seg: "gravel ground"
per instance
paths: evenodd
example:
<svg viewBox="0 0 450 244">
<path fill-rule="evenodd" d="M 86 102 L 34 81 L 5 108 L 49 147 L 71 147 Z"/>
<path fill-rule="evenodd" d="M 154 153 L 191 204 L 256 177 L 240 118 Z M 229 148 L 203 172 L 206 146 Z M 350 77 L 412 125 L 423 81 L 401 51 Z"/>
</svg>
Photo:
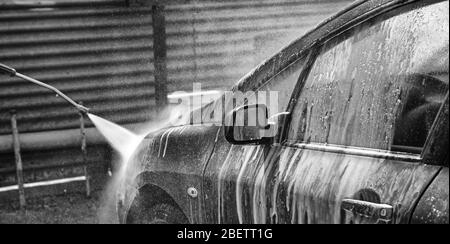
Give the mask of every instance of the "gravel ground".
<svg viewBox="0 0 450 244">
<path fill-rule="evenodd" d="M 16 203 L 8 206 L 0 206 L 0 224 L 89 224 L 106 223 L 110 224 L 117 223 L 117 220 L 113 204 L 107 202 L 102 200 L 102 195 L 100 192 L 96 192 L 89 198 L 81 194 L 70 194 L 59 196 L 46 197 L 29 201 L 26 210 L 19 210 Z"/>
</svg>

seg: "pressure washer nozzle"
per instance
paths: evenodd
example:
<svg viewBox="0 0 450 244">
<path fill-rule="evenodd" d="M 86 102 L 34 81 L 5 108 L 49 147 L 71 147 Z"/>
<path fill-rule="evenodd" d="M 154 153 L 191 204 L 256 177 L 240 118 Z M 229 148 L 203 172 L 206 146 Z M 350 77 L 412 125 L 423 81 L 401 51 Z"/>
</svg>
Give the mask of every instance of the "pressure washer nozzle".
<svg viewBox="0 0 450 244">
<path fill-rule="evenodd" d="M 87 114 L 87 112 L 88 114 L 90 109 L 82 105 L 78 104 L 76 107 L 79 111 Z"/>
<path fill-rule="evenodd" d="M 15 69 L 12 68 L 0 63 L 0 73 L 2 73 L 12 76 L 10 77 L 14 77 L 16 74 L 17 73 Z"/>
<path fill-rule="evenodd" d="M 3 73 L 9 75 L 13 77 L 17 77 L 35 84 L 50 90 L 54 92 L 71 104 L 80 111 L 85 113 L 89 113 L 89 109 L 80 104 L 79 104 L 74 101 L 69 97 L 56 88 L 40 81 L 17 72 L 16 71 L 16 70 L 0 63 L 0 74 Z"/>
</svg>

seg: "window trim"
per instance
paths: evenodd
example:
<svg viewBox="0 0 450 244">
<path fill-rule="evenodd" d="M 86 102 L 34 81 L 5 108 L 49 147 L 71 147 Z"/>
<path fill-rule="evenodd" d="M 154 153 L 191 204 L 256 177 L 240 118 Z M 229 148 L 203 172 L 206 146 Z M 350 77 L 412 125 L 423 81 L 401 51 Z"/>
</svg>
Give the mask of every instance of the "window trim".
<svg viewBox="0 0 450 244">
<path fill-rule="evenodd" d="M 428 6 L 446 1 L 447 0 L 434 0 L 430 1 L 414 1 L 392 6 L 391 5 L 385 6 L 381 9 L 376 9 L 372 11 L 365 13 L 359 18 L 347 26 L 325 36 L 312 45 L 309 49 L 309 57 L 306 57 L 305 64 L 293 92 L 289 103 L 287 109 L 291 116 L 285 118 L 279 131 L 279 143 L 283 146 L 320 151 L 335 153 L 341 153 L 349 155 L 362 156 L 381 158 L 411 162 L 423 162 L 426 156 L 426 152 L 430 151 L 430 139 L 435 129 L 434 125 L 429 132 L 426 141 L 419 154 L 369 148 L 345 146 L 343 145 L 336 145 L 321 143 L 314 143 L 288 139 L 288 135 L 292 120 L 292 115 L 302 92 L 307 79 L 316 61 L 320 54 L 321 47 L 327 42 L 335 38 L 345 35 L 349 31 L 374 19 L 383 15 L 392 15 L 391 18 L 398 16 L 405 12 L 401 11 L 394 14 L 393 12 L 402 8 L 413 7 Z M 445 101 L 437 115 L 436 120 L 440 117 L 445 103 Z"/>
<path fill-rule="evenodd" d="M 423 161 L 421 155 L 417 154 L 399 152 L 384 150 L 369 148 L 355 147 L 340 145 L 320 143 L 313 143 L 299 142 L 288 140 L 283 143 L 283 146 L 288 146 L 288 147 L 318 151 L 340 154 L 349 155 L 369 157 L 375 158 L 379 158 L 391 160 L 398 160 L 416 163 Z"/>
<path fill-rule="evenodd" d="M 428 136 L 422 151 L 421 157 L 424 163 L 432 165 L 444 166 L 449 167 L 448 156 L 448 148 L 449 117 L 449 91 L 447 91 L 446 97 L 439 111 L 431 129 Z"/>
</svg>

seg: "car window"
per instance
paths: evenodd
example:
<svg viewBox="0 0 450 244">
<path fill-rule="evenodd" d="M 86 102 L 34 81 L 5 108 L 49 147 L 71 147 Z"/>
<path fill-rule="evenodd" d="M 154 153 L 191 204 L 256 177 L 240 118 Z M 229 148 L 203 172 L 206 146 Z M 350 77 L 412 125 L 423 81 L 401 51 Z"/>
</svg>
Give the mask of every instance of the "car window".
<svg viewBox="0 0 450 244">
<path fill-rule="evenodd" d="M 285 112 L 292 96 L 293 91 L 298 81 L 300 74 L 303 70 L 306 59 L 309 55 L 303 55 L 303 57 L 297 60 L 280 72 L 258 89 L 259 92 L 263 91 L 272 92 L 268 96 L 267 101 L 272 101 L 269 97 L 270 95 L 276 101 L 278 105 L 276 109 L 272 109 L 273 111 L 269 111 L 270 115 L 273 115 L 280 112 Z M 267 105 L 270 107 L 270 102 Z"/>
<path fill-rule="evenodd" d="M 448 90 L 449 20 L 447 1 L 426 6 L 414 7 L 408 6 L 408 10 L 396 10 L 399 14 L 395 16 L 383 16 L 359 26 L 321 46 L 320 53 L 305 82 L 293 112 L 293 117 L 288 135 L 289 140 L 304 142 L 323 143 L 348 146 L 419 153 L 425 142 L 427 135 Z"/>
<path fill-rule="evenodd" d="M 255 91 L 242 93 L 238 95 L 234 92 L 228 91 L 228 95 L 214 101 L 200 111 L 196 111 L 196 113 L 201 113 L 202 123 L 214 123 L 218 124 L 222 123 L 223 116 L 214 116 L 217 114 L 228 115 L 233 109 L 246 104 L 254 104 L 258 103 L 267 105 L 270 116 L 286 111 L 295 86 L 302 71 L 308 54 L 305 54 L 301 57 L 259 87 Z M 193 116 L 198 116 L 195 112 Z"/>
</svg>

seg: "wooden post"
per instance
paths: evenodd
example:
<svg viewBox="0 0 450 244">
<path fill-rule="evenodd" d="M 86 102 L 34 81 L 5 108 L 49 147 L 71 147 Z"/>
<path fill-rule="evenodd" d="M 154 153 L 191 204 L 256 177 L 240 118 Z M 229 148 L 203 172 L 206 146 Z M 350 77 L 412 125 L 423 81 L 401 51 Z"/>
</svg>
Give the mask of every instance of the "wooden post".
<svg viewBox="0 0 450 244">
<path fill-rule="evenodd" d="M 79 112 L 80 116 L 80 122 L 81 142 L 81 148 L 83 160 L 84 167 L 83 168 L 86 179 L 85 184 L 86 182 L 86 196 L 90 198 L 91 193 L 90 178 L 88 171 L 88 162 L 87 151 L 86 134 L 84 112 L 81 111 Z"/>
<path fill-rule="evenodd" d="M 16 165 L 16 172 L 18 188 L 19 196 L 19 200 L 20 208 L 23 209 L 26 207 L 26 202 L 24 186 L 23 169 L 20 146 L 19 135 L 17 124 L 17 120 L 16 111 L 12 110 L 14 111 L 11 111 L 11 121 L 13 140 L 13 145 L 15 157 Z"/>
<path fill-rule="evenodd" d="M 164 5 L 157 3 L 152 6 L 152 15 L 153 37 L 154 62 L 155 70 L 155 93 L 156 104 L 158 108 L 163 108 L 167 103 L 167 54 L 166 33 L 166 29 L 164 9 Z"/>
</svg>

